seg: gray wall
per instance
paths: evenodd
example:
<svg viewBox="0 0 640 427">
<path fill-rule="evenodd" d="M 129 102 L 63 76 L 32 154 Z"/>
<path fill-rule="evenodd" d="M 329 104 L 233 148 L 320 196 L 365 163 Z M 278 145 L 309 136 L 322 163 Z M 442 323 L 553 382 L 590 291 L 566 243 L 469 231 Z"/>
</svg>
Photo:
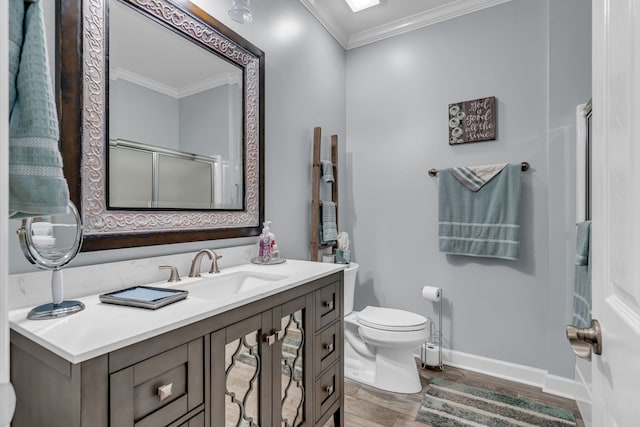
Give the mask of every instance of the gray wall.
<svg viewBox="0 0 640 427">
<path fill-rule="evenodd" d="M 233 93 L 231 85 L 223 85 L 179 99 L 180 123 L 180 147 L 182 151 L 212 156 L 219 155 L 225 160 L 229 160 L 229 134 L 231 101 L 230 97 Z M 242 128 L 242 121 L 234 123 L 237 128 Z M 237 97 L 242 95 L 234 93 Z"/>
<path fill-rule="evenodd" d="M 590 97 L 590 5 L 577 0 L 550 7 L 551 1 L 514 1 L 350 51 L 347 56 L 347 104 L 349 181 L 345 190 L 353 240 L 353 254 L 361 266 L 355 300 L 357 309 L 370 304 L 406 309 L 435 316 L 435 306 L 418 298 L 423 285 L 441 285 L 445 294 L 444 324 L 445 346 L 458 351 L 549 370 L 553 374 L 572 377 L 573 356 L 563 336 L 569 308 L 568 294 L 575 209 L 574 165 L 570 148 L 574 139 L 575 106 Z M 529 161 L 533 168 L 522 176 L 521 260 L 515 262 L 440 254 L 437 240 L 437 180 L 426 175 L 427 169 L 463 165 Z M 447 131 L 447 104 L 487 96 L 497 96 L 497 140 L 449 147 Z M 555 135 L 562 128 L 562 140 Z"/>
<path fill-rule="evenodd" d="M 243 25 L 231 21 L 227 14 L 231 2 L 210 0 L 198 0 L 197 5 L 266 52 L 265 127 L 265 167 L 266 217 L 273 221 L 272 231 L 276 234 L 282 255 L 288 258 L 309 259 L 309 233 L 311 173 L 310 167 L 313 126 L 322 126 L 326 133 L 338 133 L 342 142 L 341 151 L 344 155 L 345 116 L 345 77 L 346 55 L 344 50 L 300 2 L 291 0 L 274 0 L 253 2 L 254 20 L 251 24 Z M 243 238 L 128 249 L 81 253 L 71 266 L 85 265 L 192 251 L 205 247 L 213 248 L 254 243 L 256 238 Z M 10 221 L 10 273 L 36 271 L 22 256 L 14 230 L 19 227 L 19 221 Z M 47 15 L 47 23 L 54 24 L 54 14 L 52 9 Z"/>
<path fill-rule="evenodd" d="M 121 139 L 153 145 L 170 149 L 205 155 L 221 155 L 225 160 L 229 160 L 230 152 L 230 136 L 229 127 L 232 120 L 241 120 L 236 110 L 242 106 L 231 96 L 242 97 L 237 85 L 224 85 L 182 98 L 176 98 L 122 79 L 110 80 L 109 138 L 114 139 Z M 234 126 L 241 128 L 241 122 L 235 122 Z M 238 131 L 233 134 L 238 138 Z"/>
<path fill-rule="evenodd" d="M 178 99 L 125 80 L 109 80 L 109 91 L 111 95 L 109 101 L 109 139 L 122 139 L 166 148 L 175 150 L 179 150 L 180 106 Z"/>
</svg>

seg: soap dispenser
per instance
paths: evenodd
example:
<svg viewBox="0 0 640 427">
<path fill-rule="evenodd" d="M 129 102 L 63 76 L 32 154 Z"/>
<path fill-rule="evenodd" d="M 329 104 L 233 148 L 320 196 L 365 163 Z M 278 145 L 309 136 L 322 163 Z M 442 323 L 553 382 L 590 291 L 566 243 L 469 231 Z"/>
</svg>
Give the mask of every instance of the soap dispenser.
<svg viewBox="0 0 640 427">
<path fill-rule="evenodd" d="M 263 228 L 262 233 L 260 236 L 260 249 L 259 260 L 261 256 L 260 262 L 267 264 L 271 263 L 271 234 L 269 224 L 271 224 L 271 221 L 265 221 L 263 224 Z"/>
<path fill-rule="evenodd" d="M 269 239 L 270 253 L 272 261 L 276 261 L 279 257 L 279 251 L 277 243 L 275 234 L 273 232 L 272 233 L 270 227 L 269 230 Z M 271 221 L 269 221 L 270 225 Z"/>
</svg>

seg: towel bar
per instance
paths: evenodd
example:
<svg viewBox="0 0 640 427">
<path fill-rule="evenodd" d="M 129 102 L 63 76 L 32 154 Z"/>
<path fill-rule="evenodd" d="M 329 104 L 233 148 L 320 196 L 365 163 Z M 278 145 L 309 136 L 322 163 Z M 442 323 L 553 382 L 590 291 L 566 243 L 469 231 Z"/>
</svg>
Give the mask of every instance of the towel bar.
<svg viewBox="0 0 640 427">
<path fill-rule="evenodd" d="M 521 170 L 524 171 L 528 171 L 530 167 L 530 164 L 527 162 L 521 162 Z M 438 169 L 433 168 L 428 171 L 429 176 L 434 177 L 436 177 L 439 171 Z"/>
</svg>

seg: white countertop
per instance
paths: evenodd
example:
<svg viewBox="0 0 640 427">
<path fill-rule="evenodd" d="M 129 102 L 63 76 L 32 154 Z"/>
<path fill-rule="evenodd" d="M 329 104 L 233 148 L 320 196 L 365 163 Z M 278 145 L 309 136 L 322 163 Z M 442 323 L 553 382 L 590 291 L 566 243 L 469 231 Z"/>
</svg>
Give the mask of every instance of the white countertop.
<svg viewBox="0 0 640 427">
<path fill-rule="evenodd" d="M 76 299 L 85 304 L 86 308 L 80 312 L 63 318 L 48 320 L 28 320 L 26 317 L 31 308 L 14 310 L 9 313 L 10 325 L 12 329 L 72 363 L 78 363 L 164 333 L 308 282 L 331 274 L 344 269 L 346 265 L 327 263 L 292 260 L 288 260 L 283 264 L 266 266 L 247 264 L 226 268 L 216 275 L 202 274 L 203 278 L 212 277 L 220 277 L 242 271 L 247 271 L 285 276 L 287 277 L 248 292 L 212 299 L 197 298 L 190 295 L 186 299 L 166 306 L 156 310 L 152 310 L 100 303 L 98 294 Z M 183 278 L 182 282 L 171 284 L 165 282 L 157 283 L 139 283 L 144 285 L 170 287 L 179 286 L 199 279 Z"/>
</svg>

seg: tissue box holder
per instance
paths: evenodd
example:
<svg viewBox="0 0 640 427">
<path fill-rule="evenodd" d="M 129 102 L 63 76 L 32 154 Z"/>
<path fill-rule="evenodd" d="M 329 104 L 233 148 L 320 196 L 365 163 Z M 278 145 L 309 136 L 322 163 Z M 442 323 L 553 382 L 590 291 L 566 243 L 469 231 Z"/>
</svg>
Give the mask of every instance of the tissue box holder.
<svg viewBox="0 0 640 427">
<path fill-rule="evenodd" d="M 349 264 L 350 262 L 350 251 L 348 250 L 336 249 L 335 252 L 335 263 L 342 264 Z"/>
</svg>

